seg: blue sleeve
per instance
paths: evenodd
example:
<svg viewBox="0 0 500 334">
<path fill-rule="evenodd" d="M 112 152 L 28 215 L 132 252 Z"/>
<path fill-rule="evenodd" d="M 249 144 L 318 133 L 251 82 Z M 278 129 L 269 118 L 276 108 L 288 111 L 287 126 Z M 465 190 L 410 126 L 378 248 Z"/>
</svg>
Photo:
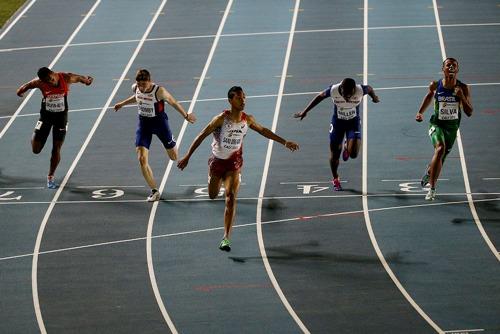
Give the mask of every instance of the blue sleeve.
<svg viewBox="0 0 500 334">
<path fill-rule="evenodd" d="M 331 97 L 331 91 L 332 85 L 329 86 L 329 87 L 322 92 L 326 97 Z"/>
<path fill-rule="evenodd" d="M 366 85 L 361 85 L 363 91 L 363 95 L 367 95 L 368 93 L 368 86 Z"/>
</svg>

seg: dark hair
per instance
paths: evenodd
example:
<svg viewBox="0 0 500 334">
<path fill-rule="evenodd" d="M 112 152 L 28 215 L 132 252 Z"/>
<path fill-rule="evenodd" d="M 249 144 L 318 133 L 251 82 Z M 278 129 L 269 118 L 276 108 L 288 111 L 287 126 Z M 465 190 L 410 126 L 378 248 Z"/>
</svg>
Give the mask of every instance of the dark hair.
<svg viewBox="0 0 500 334">
<path fill-rule="evenodd" d="M 450 60 L 456 62 L 458 65 L 458 60 L 452 57 L 448 57 L 443 61 L 442 66 L 445 66 L 443 65 L 447 62 L 446 61 Z"/>
<path fill-rule="evenodd" d="M 238 86 L 234 86 L 230 88 L 228 92 L 228 99 L 230 100 L 238 93 L 243 92 L 243 91 L 242 87 Z"/>
<path fill-rule="evenodd" d="M 136 76 L 135 80 L 138 81 L 149 81 L 151 80 L 151 76 L 148 70 L 144 69 L 139 69 L 136 74 Z"/>
<path fill-rule="evenodd" d="M 343 93 L 344 94 L 345 92 L 349 93 L 354 92 L 356 85 L 356 83 L 354 79 L 350 78 L 346 78 L 342 80 L 341 85 Z"/>
<path fill-rule="evenodd" d="M 42 67 L 38 69 L 37 75 L 41 81 L 46 81 L 49 77 L 52 72 L 48 67 Z"/>
</svg>

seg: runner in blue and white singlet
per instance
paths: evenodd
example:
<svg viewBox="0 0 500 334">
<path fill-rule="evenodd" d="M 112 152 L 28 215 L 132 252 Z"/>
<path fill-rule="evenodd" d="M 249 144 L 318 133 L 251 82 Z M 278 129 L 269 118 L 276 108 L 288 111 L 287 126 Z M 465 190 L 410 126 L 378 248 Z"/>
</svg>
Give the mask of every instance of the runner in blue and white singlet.
<svg viewBox="0 0 500 334">
<path fill-rule="evenodd" d="M 295 118 L 303 119 L 309 111 L 326 98 L 331 97 L 334 105 L 330 128 L 330 166 L 333 178 L 332 182 L 334 190 L 338 191 L 342 190 L 338 173 L 339 158 L 342 151 L 342 144 L 344 143 L 342 158 L 345 162 L 350 158 L 356 158 L 358 154 L 361 143 L 361 130 L 360 105 L 364 95 L 369 95 L 374 103 L 378 103 L 379 99 L 375 94 L 373 88 L 368 85 L 356 85 L 355 81 L 350 78 L 346 78 L 341 83 L 330 86 L 315 97 L 302 112 L 294 114 Z"/>
<path fill-rule="evenodd" d="M 138 158 L 142 173 L 147 183 L 151 188 L 151 193 L 147 200 L 150 201 L 156 201 L 160 199 L 160 194 L 150 166 L 148 160 L 149 150 L 153 134 L 159 138 L 166 150 L 168 155 L 171 160 L 177 160 L 177 150 L 174 138 L 168 122 L 168 118 L 165 107 L 165 101 L 182 115 L 189 123 L 193 123 L 196 119 L 195 115 L 191 113 L 188 114 L 170 93 L 163 87 L 152 82 L 150 73 L 144 69 L 139 69 L 136 75 L 136 82 L 132 87 L 133 95 L 122 101 L 115 104 L 114 109 L 117 111 L 126 105 L 136 102 L 138 111 L 138 124 L 135 143 Z"/>
</svg>

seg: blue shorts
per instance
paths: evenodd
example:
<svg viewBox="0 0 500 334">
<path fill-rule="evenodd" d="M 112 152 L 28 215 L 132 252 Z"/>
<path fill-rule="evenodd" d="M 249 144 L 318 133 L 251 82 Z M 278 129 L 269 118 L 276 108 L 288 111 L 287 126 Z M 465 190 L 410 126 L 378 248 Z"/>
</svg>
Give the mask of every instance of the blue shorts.
<svg viewBox="0 0 500 334">
<path fill-rule="evenodd" d="M 170 128 L 168 123 L 168 119 L 165 114 L 164 114 L 153 117 L 145 117 L 139 116 L 138 127 L 136 133 L 136 141 L 135 143 L 136 147 L 141 146 L 149 149 L 152 139 L 153 133 L 157 136 L 162 143 L 165 148 L 168 149 L 175 147 L 176 143 L 174 139 Z"/>
<path fill-rule="evenodd" d="M 348 140 L 355 139 L 361 139 L 361 122 L 360 117 L 356 117 L 350 120 L 340 120 L 333 116 L 330 126 L 330 144 L 334 145 L 338 145 L 342 144 L 344 140 L 344 135 Z"/>
</svg>

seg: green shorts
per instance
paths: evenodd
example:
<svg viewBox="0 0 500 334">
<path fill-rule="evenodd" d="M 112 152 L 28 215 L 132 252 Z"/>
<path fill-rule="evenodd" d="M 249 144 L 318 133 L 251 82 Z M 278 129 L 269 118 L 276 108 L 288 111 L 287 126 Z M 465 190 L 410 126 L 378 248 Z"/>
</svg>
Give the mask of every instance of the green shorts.
<svg viewBox="0 0 500 334">
<path fill-rule="evenodd" d="M 439 143 L 444 143 L 447 154 L 452 148 L 456 139 L 458 129 L 445 129 L 434 124 L 430 124 L 429 129 L 429 135 L 434 146 L 434 147 Z"/>
</svg>

